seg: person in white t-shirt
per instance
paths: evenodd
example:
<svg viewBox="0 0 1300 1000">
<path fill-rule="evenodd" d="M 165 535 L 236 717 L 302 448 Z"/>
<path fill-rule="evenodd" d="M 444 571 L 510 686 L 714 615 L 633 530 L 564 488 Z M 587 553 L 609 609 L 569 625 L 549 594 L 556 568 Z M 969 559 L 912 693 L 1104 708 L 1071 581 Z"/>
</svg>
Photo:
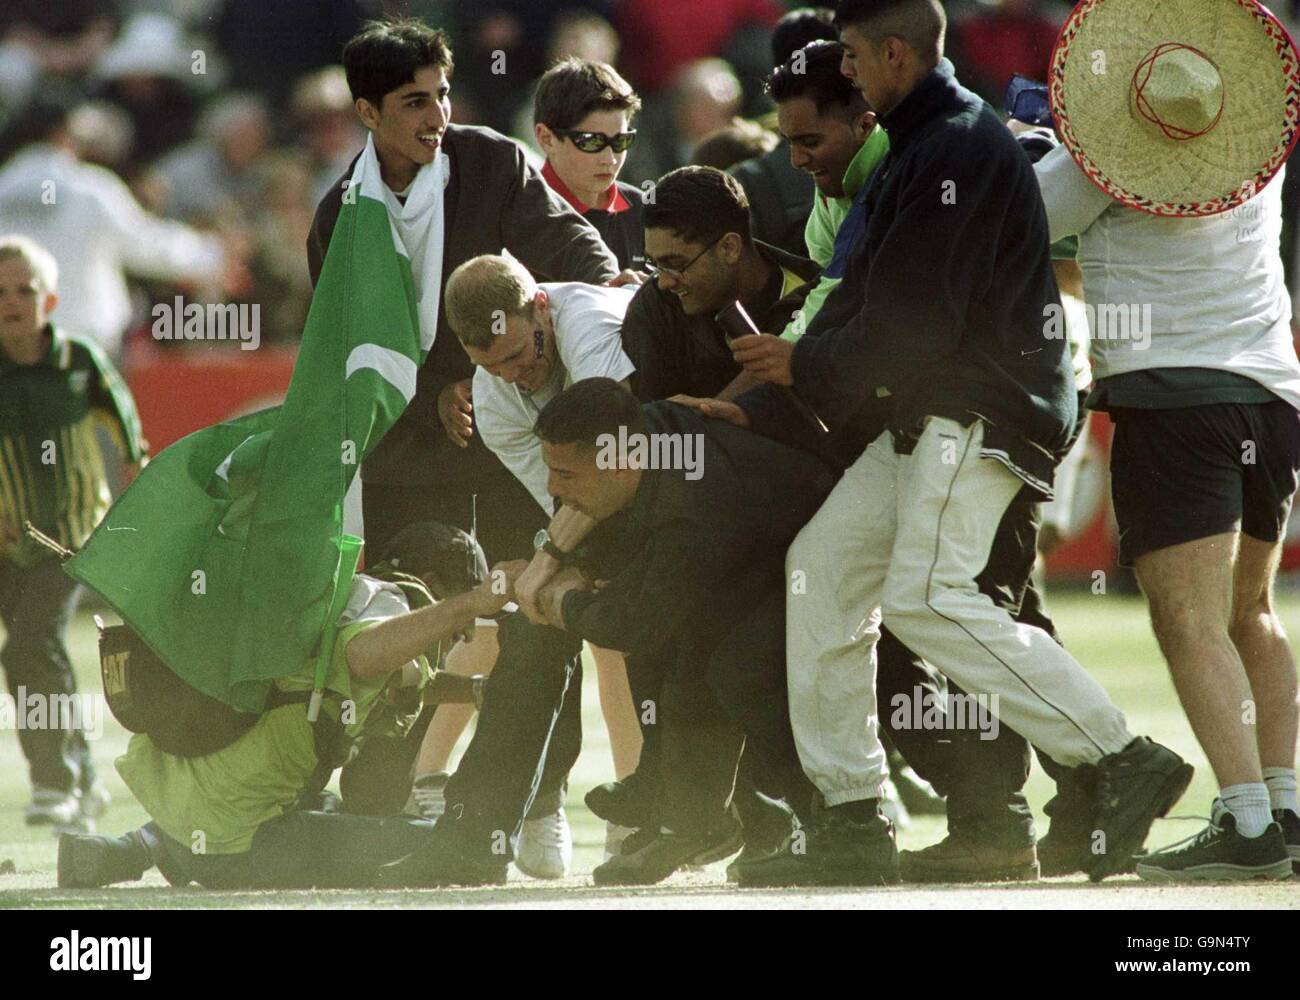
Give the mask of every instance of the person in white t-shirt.
<svg viewBox="0 0 1300 1000">
<path fill-rule="evenodd" d="M 636 288 L 611 288 L 579 283 L 537 284 L 521 264 L 509 257 L 484 255 L 462 264 L 448 279 L 447 318 L 476 369 L 472 387 L 473 413 L 482 440 L 529 490 L 549 518 L 555 511 L 546 485 L 547 471 L 533 427 L 542 407 L 572 382 L 597 376 L 626 382 L 635 368 L 622 349 L 620 333 L 624 315 Z"/>
<path fill-rule="evenodd" d="M 1282 172 L 1298 122 L 1293 93 L 1300 84 L 1299 54 L 1269 12 L 1257 4 L 1189 5 L 1173 0 L 1111 0 L 1104 16 L 1082 4 L 1068 21 L 1052 63 L 1053 114 L 1064 144 L 1035 165 L 1053 240 L 1076 234 L 1091 329 L 1090 350 L 1095 383 L 1086 405 L 1107 412 L 1115 426 L 1110 486 L 1119 533 L 1119 562 L 1133 567 L 1149 605 L 1153 627 L 1189 720 L 1221 788 L 1209 827 L 1193 838 L 1137 859 L 1137 875 L 1157 882 L 1289 877 L 1300 864 L 1300 811 L 1296 797 L 1297 682 L 1295 657 L 1273 602 L 1273 586 L 1300 471 L 1300 376 L 1279 249 L 1282 226 Z M 1111 71 L 1098 73 L 1098 52 L 1106 53 Z"/>
<path fill-rule="evenodd" d="M 541 443 L 533 428 L 542 407 L 573 382 L 594 377 L 608 377 L 626 385 L 635 368 L 622 349 L 621 326 L 635 287 L 613 288 L 575 282 L 538 284 L 520 263 L 509 256 L 481 255 L 461 264 L 448 278 L 443 302 L 447 321 L 477 369 L 472 382 L 471 405 L 476 428 L 485 443 L 530 492 L 549 519 L 555 508 L 547 487 L 548 470 L 541 456 Z M 616 777 L 620 779 L 634 771 L 640 754 L 641 737 L 621 652 L 593 648 L 597 668 L 601 703 L 609 733 Z M 416 766 L 416 777 L 445 770 L 446 761 L 470 713 L 443 712 L 432 722 Z M 624 831 L 611 827 L 607 832 L 606 852 L 615 853 Z"/>
</svg>

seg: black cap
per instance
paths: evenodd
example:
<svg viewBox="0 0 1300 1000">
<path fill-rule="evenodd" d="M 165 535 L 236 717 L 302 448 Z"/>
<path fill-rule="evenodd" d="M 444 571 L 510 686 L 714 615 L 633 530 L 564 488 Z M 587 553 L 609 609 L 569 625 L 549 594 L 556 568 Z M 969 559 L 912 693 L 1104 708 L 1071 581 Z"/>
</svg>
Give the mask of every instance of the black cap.
<svg viewBox="0 0 1300 1000">
<path fill-rule="evenodd" d="M 484 552 L 475 539 L 461 529 L 441 522 L 425 521 L 410 525 L 400 531 L 382 551 L 379 561 L 400 572 L 426 579 L 438 600 L 443 600 L 474 588 L 488 577 L 488 568 Z"/>
</svg>

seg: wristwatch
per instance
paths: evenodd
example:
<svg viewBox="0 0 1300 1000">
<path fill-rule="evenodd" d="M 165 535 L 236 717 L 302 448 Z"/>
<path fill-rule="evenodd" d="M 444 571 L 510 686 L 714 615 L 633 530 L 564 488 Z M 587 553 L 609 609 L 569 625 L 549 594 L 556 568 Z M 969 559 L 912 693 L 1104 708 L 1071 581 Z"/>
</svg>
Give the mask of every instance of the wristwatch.
<svg viewBox="0 0 1300 1000">
<path fill-rule="evenodd" d="M 568 554 L 558 548 L 549 534 L 548 529 L 543 528 L 535 535 L 533 543 L 535 551 L 543 551 L 562 564 L 566 561 Z"/>
</svg>

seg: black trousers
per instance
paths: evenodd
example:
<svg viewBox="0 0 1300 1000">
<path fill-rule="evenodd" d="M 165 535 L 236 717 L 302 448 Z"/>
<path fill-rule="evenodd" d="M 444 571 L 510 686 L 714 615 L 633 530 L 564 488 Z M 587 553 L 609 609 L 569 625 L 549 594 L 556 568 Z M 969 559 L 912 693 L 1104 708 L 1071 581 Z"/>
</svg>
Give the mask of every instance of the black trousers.
<svg viewBox="0 0 1300 1000">
<path fill-rule="evenodd" d="M 386 884 L 382 876 L 383 867 L 411 855 L 432 841 L 434 825 L 427 821 L 398 816 L 381 818 L 295 810 L 260 825 L 247 852 L 227 855 L 195 855 L 189 847 L 163 834 L 153 823 L 140 831 L 149 846 L 153 861 L 173 884 L 196 882 L 209 889 L 234 890 L 330 888 L 372 888 Z"/>
<path fill-rule="evenodd" d="M 32 786 L 61 791 L 89 788 L 95 777 L 93 762 L 83 732 L 59 725 L 65 721 L 53 706 L 70 703 L 65 696 L 76 695 L 77 685 L 66 645 L 67 627 L 77 605 L 80 588 L 76 581 L 63 572 L 58 559 L 46 558 L 25 569 L 4 558 L 0 558 L 0 623 L 4 625 L 5 639 L 0 655 L 10 693 L 21 712 L 24 698 L 43 698 L 47 725 L 42 728 L 19 728 L 18 737 L 28 763 Z"/>
<path fill-rule="evenodd" d="M 500 655 L 487 683 L 475 734 L 445 789 L 446 811 L 435 829 L 435 840 L 439 846 L 451 846 L 462 855 L 487 859 L 500 855 L 502 842 L 518 831 L 526 815 L 551 812 L 561 804 L 567 777 L 581 750 L 581 640 L 562 631 L 529 622 L 521 612 L 502 619 L 499 628 Z"/>
<path fill-rule="evenodd" d="M 515 807 L 523 777 L 534 775 L 543 744 L 549 736 L 552 753 L 543 779 L 531 801 L 528 815 L 535 817 L 554 813 L 563 803 L 568 773 L 581 748 L 581 641 L 556 630 L 531 624 L 521 612 L 503 619 L 498 627 L 499 655 L 485 688 L 484 702 L 470 743 L 446 789 L 447 799 L 458 789 L 477 805 L 494 795 L 503 795 L 502 807 L 507 816 Z M 411 792 L 411 772 L 425 734 L 439 706 L 427 706 L 404 739 L 367 739 L 358 753 L 339 773 L 343 813 L 365 816 L 389 816 L 401 813 Z"/>
</svg>

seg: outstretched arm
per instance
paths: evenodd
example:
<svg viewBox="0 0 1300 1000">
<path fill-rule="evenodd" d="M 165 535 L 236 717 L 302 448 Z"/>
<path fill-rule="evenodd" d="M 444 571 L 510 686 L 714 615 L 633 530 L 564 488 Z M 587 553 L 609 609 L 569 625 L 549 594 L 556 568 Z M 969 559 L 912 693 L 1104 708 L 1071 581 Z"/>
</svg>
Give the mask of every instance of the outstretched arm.
<svg viewBox="0 0 1300 1000">
<path fill-rule="evenodd" d="M 502 585 L 503 573 L 507 576 L 523 567 L 510 564 L 501 564 L 475 589 L 418 610 L 390 618 L 362 631 L 347 644 L 346 653 L 350 674 L 359 678 L 382 676 L 423 654 L 441 640 L 467 628 L 476 618 L 496 614 L 509 599 L 509 587 Z"/>
</svg>

